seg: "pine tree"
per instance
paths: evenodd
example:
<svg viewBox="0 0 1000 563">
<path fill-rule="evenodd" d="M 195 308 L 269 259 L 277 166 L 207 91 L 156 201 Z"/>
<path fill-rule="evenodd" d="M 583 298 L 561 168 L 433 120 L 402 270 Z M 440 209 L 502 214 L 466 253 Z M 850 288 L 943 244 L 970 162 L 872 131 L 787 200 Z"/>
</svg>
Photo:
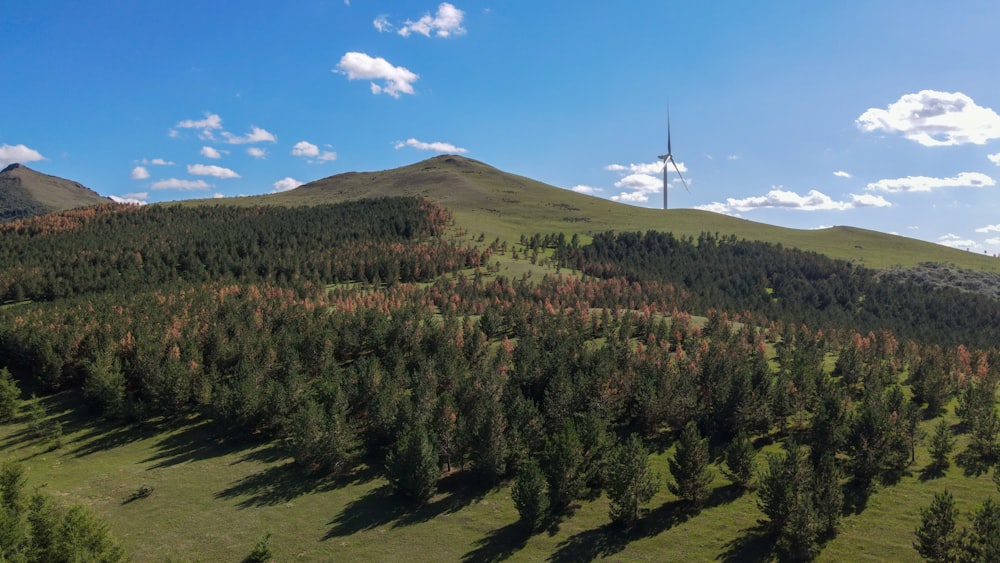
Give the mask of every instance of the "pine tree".
<svg viewBox="0 0 1000 563">
<path fill-rule="evenodd" d="M 978 562 L 993 562 L 1000 561 L 1000 505 L 992 497 L 987 499 L 973 517 L 973 527 L 971 531 L 966 531 L 962 548 L 964 552 L 964 560 Z"/>
<path fill-rule="evenodd" d="M 387 476 L 396 493 L 420 502 L 426 501 L 434 495 L 440 475 L 440 468 L 438 464 L 438 456 L 425 430 L 417 424 L 409 424 L 401 432 L 394 447 L 387 457 Z"/>
<path fill-rule="evenodd" d="M 725 450 L 725 467 L 722 471 L 731 482 L 744 489 L 750 488 L 756 469 L 756 452 L 751 441 L 746 435 L 741 433 L 735 437 Z"/>
<path fill-rule="evenodd" d="M 545 473 L 549 492 L 551 510 L 557 514 L 565 510 L 572 501 L 578 497 L 584 485 L 584 474 L 582 470 L 584 459 L 582 446 L 574 424 L 570 421 L 547 442 L 543 469 Z"/>
<path fill-rule="evenodd" d="M 547 491 L 545 478 L 537 461 L 531 458 L 524 463 L 512 488 L 512 498 L 520 516 L 521 521 L 532 531 L 539 529 L 547 521 L 549 510 L 549 499 Z"/>
<path fill-rule="evenodd" d="M 940 493 L 936 493 L 930 506 L 921 510 L 921 523 L 915 532 L 917 539 L 913 546 L 925 560 L 933 562 L 947 563 L 955 560 L 957 544 L 956 522 L 959 512 L 955 506 L 954 498 L 947 489 Z"/>
<path fill-rule="evenodd" d="M 932 465 L 937 468 L 944 469 L 949 466 L 949 456 L 953 450 L 956 442 L 949 425 L 943 418 L 937 425 L 928 445 L 929 452 L 932 458 Z"/>
<path fill-rule="evenodd" d="M 673 481 L 667 485 L 670 491 L 696 508 L 700 508 L 708 498 L 713 477 L 712 473 L 709 467 L 709 453 L 707 440 L 702 438 L 694 421 L 688 423 L 679 438 L 676 448 L 674 457 L 668 462 Z"/>
<path fill-rule="evenodd" d="M 10 421 L 16 416 L 20 400 L 20 390 L 7 368 L 0 368 L 0 423 L 5 423 Z"/>
<path fill-rule="evenodd" d="M 627 441 L 615 447 L 611 452 L 606 490 L 610 501 L 609 513 L 612 521 L 627 526 L 631 525 L 637 519 L 640 505 L 648 501 L 659 489 L 659 477 L 650 470 L 647 451 L 638 435 L 632 434 Z"/>
</svg>

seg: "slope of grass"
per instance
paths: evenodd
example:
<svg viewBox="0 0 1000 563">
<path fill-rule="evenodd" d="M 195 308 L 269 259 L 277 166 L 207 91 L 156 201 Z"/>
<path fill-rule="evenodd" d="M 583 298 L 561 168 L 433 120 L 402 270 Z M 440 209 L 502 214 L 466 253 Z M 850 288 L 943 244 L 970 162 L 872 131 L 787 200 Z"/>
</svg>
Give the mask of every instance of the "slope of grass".
<svg viewBox="0 0 1000 563">
<path fill-rule="evenodd" d="M 37 172 L 22 165 L 11 165 L 0 172 L 0 220 L 18 218 L 81 207 L 112 203 L 110 200 L 75 182 Z"/>
<path fill-rule="evenodd" d="M 1 459 L 18 459 L 26 463 L 31 486 L 40 486 L 68 502 L 83 502 L 99 512 L 138 561 L 239 561 L 266 532 L 273 533 L 271 545 L 278 560 L 414 561 L 541 561 L 585 561 L 597 559 L 640 561 L 687 560 L 770 561 L 770 540 L 761 535 L 755 494 L 738 492 L 717 473 L 709 505 L 698 514 L 691 514 L 664 488 L 648 505 L 648 511 L 633 531 L 625 532 L 609 524 L 605 497 L 577 503 L 572 515 L 547 530 L 529 537 L 521 529 L 507 486 L 483 491 L 473 475 L 455 474 L 442 479 L 438 495 L 421 508 L 401 503 L 390 494 L 384 480 L 365 468 L 347 479 L 325 480 L 304 477 L 275 444 L 228 440 L 226 429 L 199 418 L 124 429 L 103 425 L 69 409 L 75 400 L 66 393 L 45 399 L 51 416 L 64 424 L 63 446 L 53 452 L 27 438 L 24 419 L 0 427 Z M 920 446 L 916 462 L 898 484 L 876 491 L 862 511 L 844 518 L 841 532 L 822 552 L 819 561 L 918 561 L 918 556 L 911 546 L 920 508 L 929 505 L 933 493 L 947 487 L 953 492 L 963 513 L 973 510 L 996 490 L 988 474 L 968 478 L 955 464 L 941 477 L 925 481 L 920 470 L 930 459 Z M 652 463 L 662 478 L 667 478 L 671 449 L 653 454 Z M 128 500 L 143 484 L 154 490 L 147 498 Z M 928 433 L 937 421 L 925 421 L 924 428 Z"/>
<path fill-rule="evenodd" d="M 457 156 L 441 156 L 396 169 L 366 173 L 346 173 L 319 180 L 284 193 L 221 200 L 226 205 L 310 205 L 371 197 L 417 195 L 439 202 L 453 212 L 457 223 L 472 233 L 483 233 L 488 240 L 517 241 L 521 235 L 560 233 L 587 235 L 608 230 L 625 231 L 659 230 L 696 237 L 704 231 L 769 242 L 821 253 L 835 258 L 853 260 L 873 268 L 885 268 L 896 265 L 910 267 L 922 262 L 952 263 L 966 269 L 1000 271 L 1000 260 L 909 238 L 852 227 L 836 227 L 819 230 L 802 230 L 779 227 L 700 210 L 680 209 L 667 211 L 635 207 L 558 188 L 502 171 L 477 161 Z M 187 204 L 219 204 L 220 200 L 195 200 Z"/>
</svg>

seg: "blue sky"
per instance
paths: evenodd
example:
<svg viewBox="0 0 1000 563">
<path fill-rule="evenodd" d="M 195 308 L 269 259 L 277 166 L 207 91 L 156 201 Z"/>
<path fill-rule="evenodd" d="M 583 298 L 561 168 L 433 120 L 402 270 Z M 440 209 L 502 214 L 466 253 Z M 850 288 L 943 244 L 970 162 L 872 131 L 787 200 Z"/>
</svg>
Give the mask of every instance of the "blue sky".
<svg viewBox="0 0 1000 563">
<path fill-rule="evenodd" d="M 456 153 L 564 188 L 646 207 L 662 206 L 662 165 L 669 98 L 674 156 L 689 183 L 690 193 L 674 181 L 669 188 L 670 208 L 701 208 L 799 229 L 850 224 L 993 254 L 1000 252 L 1000 76 L 998 72 L 1000 4 L 990 1 L 695 2 L 665 1 L 594 2 L 302 0 L 292 2 L 72 1 L 6 2 L 0 96 L 0 166 L 17 160 L 42 172 L 76 180 L 105 195 L 148 202 L 267 193 L 342 172 L 389 169 L 443 153 Z"/>
</svg>

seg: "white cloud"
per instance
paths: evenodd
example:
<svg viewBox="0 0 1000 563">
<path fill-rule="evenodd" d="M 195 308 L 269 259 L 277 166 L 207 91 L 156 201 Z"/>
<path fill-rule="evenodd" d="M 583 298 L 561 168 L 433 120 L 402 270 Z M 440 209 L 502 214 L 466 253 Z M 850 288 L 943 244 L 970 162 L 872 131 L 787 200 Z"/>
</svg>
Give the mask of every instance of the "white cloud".
<svg viewBox="0 0 1000 563">
<path fill-rule="evenodd" d="M 994 238 L 989 238 L 984 240 L 984 243 L 988 245 L 995 246 L 1000 246 L 1000 237 L 992 237 Z"/>
<path fill-rule="evenodd" d="M 464 148 L 458 147 L 452 144 L 444 142 L 423 142 L 413 138 L 404 141 L 398 142 L 393 146 L 396 150 L 406 147 L 411 147 L 420 150 L 425 150 L 434 151 L 439 153 L 462 154 L 469 152 Z"/>
<path fill-rule="evenodd" d="M 579 193 L 591 195 L 604 190 L 601 188 L 593 187 L 585 185 L 576 185 L 571 188 L 572 191 Z"/>
<path fill-rule="evenodd" d="M 251 156 L 256 159 L 262 159 L 266 158 L 266 152 L 264 149 L 257 147 L 249 147 L 246 152 Z"/>
<path fill-rule="evenodd" d="M 372 57 L 364 53 L 354 52 L 347 52 L 341 59 L 334 72 L 345 74 L 349 80 L 364 79 L 372 80 L 371 89 L 373 94 L 385 93 L 395 98 L 399 98 L 401 94 L 414 94 L 413 84 L 420 76 L 401 66 L 394 66 L 381 57 Z M 375 80 L 384 80 L 384 85 L 376 84 Z"/>
<path fill-rule="evenodd" d="M 181 129 L 190 129 L 198 131 L 198 136 L 203 139 L 210 140 L 214 139 L 213 131 L 222 129 L 222 120 L 219 115 L 206 112 L 204 119 L 198 120 L 189 119 L 178 122 L 175 127 Z M 180 135 L 175 128 L 168 131 L 171 137 L 175 138 Z"/>
<path fill-rule="evenodd" d="M 170 166 L 175 164 L 175 162 L 166 160 L 162 158 L 157 158 L 149 159 L 143 158 L 139 163 L 143 165 L 151 165 L 166 166 Z"/>
<path fill-rule="evenodd" d="M 336 160 L 337 156 L 336 152 L 332 151 L 323 151 L 315 144 L 303 140 L 295 144 L 291 152 L 292 155 L 308 159 L 308 162 L 314 164 Z"/>
<path fill-rule="evenodd" d="M 662 160 L 648 163 L 631 163 L 627 165 L 617 164 L 612 164 L 605 166 L 605 170 L 616 172 L 628 172 L 634 174 L 644 174 L 649 175 L 658 174 L 662 175 L 664 163 Z M 676 162 L 677 168 L 683 173 L 687 173 L 688 170 L 683 162 Z M 673 166 L 670 172 L 674 172 Z"/>
<path fill-rule="evenodd" d="M 988 225 L 987 226 L 975 229 L 975 232 L 980 233 L 985 233 L 996 232 L 1000 233 L 1000 223 L 996 224 Z"/>
<path fill-rule="evenodd" d="M 240 175 L 231 169 L 213 165 L 196 164 L 192 165 L 187 165 L 188 174 L 204 176 L 209 176 L 221 179 L 225 179 L 240 178 Z"/>
<path fill-rule="evenodd" d="M 120 196 L 110 195 L 109 198 L 117 203 L 136 205 L 145 205 L 149 196 L 149 192 L 140 192 L 136 193 L 127 193 Z"/>
<path fill-rule="evenodd" d="M 373 22 L 373 25 L 379 33 L 386 32 L 391 32 L 395 27 L 388 21 L 388 16 L 384 14 L 379 14 Z"/>
<path fill-rule="evenodd" d="M 888 207 L 892 204 L 880 196 L 873 196 L 869 194 L 859 195 L 851 194 L 851 201 L 837 201 L 825 194 L 816 190 L 811 190 L 805 195 L 801 195 L 795 192 L 776 188 L 771 190 L 765 196 L 753 196 L 741 199 L 733 198 L 727 198 L 726 203 L 716 202 L 705 205 L 696 206 L 696 209 L 728 214 L 733 214 L 738 211 L 744 212 L 762 208 L 775 208 L 808 211 L 818 211 L 827 210 L 838 211 L 866 207 Z"/>
<path fill-rule="evenodd" d="M 837 171 L 833 172 L 833 175 L 838 177 L 845 178 L 852 178 L 852 176 L 850 173 L 840 170 L 842 171 Z"/>
<path fill-rule="evenodd" d="M 212 147 L 208 146 L 203 146 L 200 152 L 201 155 L 207 158 L 214 159 L 219 159 L 223 156 L 220 151 Z"/>
<path fill-rule="evenodd" d="M 137 166 L 132 170 L 130 175 L 132 179 L 137 180 L 142 180 L 147 179 L 151 176 L 148 171 L 145 167 L 141 166 Z"/>
<path fill-rule="evenodd" d="M 304 182 L 299 181 L 291 177 L 287 177 L 283 179 L 273 183 L 274 189 L 271 193 L 285 192 L 296 188 L 304 184 Z"/>
<path fill-rule="evenodd" d="M 462 25 L 464 12 L 450 3 L 444 2 L 439 5 L 436 13 L 433 17 L 428 13 L 416 21 L 407 20 L 403 26 L 398 30 L 399 35 L 406 37 L 413 33 L 417 33 L 429 37 L 433 34 L 438 37 L 446 38 L 452 35 L 462 35 L 466 33 L 466 29 Z"/>
<path fill-rule="evenodd" d="M 151 186 L 152 189 L 167 189 L 190 190 L 202 190 L 211 188 L 213 185 L 208 183 L 203 180 L 188 180 L 173 178 L 167 179 L 155 182 Z"/>
<path fill-rule="evenodd" d="M 734 155 L 729 155 L 727 156 L 727 160 L 732 161 L 739 160 L 741 156 L 737 155 L 733 154 Z"/>
<path fill-rule="evenodd" d="M 882 191 L 893 193 L 906 192 L 928 192 L 935 189 L 959 187 L 988 187 L 996 185 L 996 181 L 991 177 L 981 173 L 973 172 L 963 172 L 954 177 L 946 178 L 937 178 L 922 176 L 909 176 L 904 178 L 890 179 L 884 179 L 867 185 L 867 190 Z"/>
<path fill-rule="evenodd" d="M 213 194 L 212 198 L 217 199 L 221 199 L 225 197 L 224 194 L 217 192 Z"/>
<path fill-rule="evenodd" d="M 885 109 L 870 108 L 855 121 L 862 131 L 871 132 L 876 131 L 899 132 L 906 138 L 925 146 L 937 146 L 958 145 L 971 143 L 980 145 L 992 139 L 1000 138 L 1000 116 L 991 109 L 979 106 L 968 96 L 960 92 L 953 93 L 930 90 L 924 90 L 917 93 L 904 95 Z"/>
<path fill-rule="evenodd" d="M 630 203 L 644 203 L 648 202 L 648 196 L 645 192 L 638 191 L 634 192 L 625 192 L 611 197 L 610 199 L 614 201 Z"/>
<path fill-rule="evenodd" d="M 250 132 L 243 136 L 238 136 L 228 132 L 222 132 L 222 135 L 227 143 L 232 144 L 246 144 L 262 142 L 276 142 L 276 136 L 262 128 L 252 126 Z"/>
<path fill-rule="evenodd" d="M 1000 166 L 1000 153 L 997 153 L 993 154 L 987 155 L 987 157 L 990 161 L 999 166 Z"/>
<path fill-rule="evenodd" d="M 949 233 L 945 235 L 940 236 L 938 240 L 938 244 L 954 248 L 960 248 L 962 249 L 977 248 L 979 243 L 969 239 L 963 239 L 957 235 Z"/>
<path fill-rule="evenodd" d="M 646 174 L 629 174 L 613 184 L 616 188 L 632 190 L 644 193 L 655 193 L 660 192 L 663 186 L 661 178 L 656 177 Z"/>
<path fill-rule="evenodd" d="M 205 115 L 206 115 L 205 119 L 199 120 L 183 120 L 175 124 L 177 128 L 187 129 L 214 130 L 222 128 L 222 121 L 219 115 L 206 112 Z"/>
<path fill-rule="evenodd" d="M 26 163 L 36 161 L 45 160 L 45 157 L 35 150 L 28 147 L 23 144 L 13 145 L 4 144 L 0 146 L 0 167 L 5 167 L 10 164 L 17 163 Z"/>
</svg>

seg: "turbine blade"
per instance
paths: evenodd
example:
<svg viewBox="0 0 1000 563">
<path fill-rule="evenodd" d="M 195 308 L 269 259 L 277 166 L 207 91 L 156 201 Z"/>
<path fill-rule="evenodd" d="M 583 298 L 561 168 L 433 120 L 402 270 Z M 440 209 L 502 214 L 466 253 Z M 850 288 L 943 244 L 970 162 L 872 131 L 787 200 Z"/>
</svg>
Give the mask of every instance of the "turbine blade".
<svg viewBox="0 0 1000 563">
<path fill-rule="evenodd" d="M 686 181 L 683 177 L 675 161 L 674 161 L 672 157 L 670 159 L 670 163 L 673 165 L 687 192 L 690 193 L 690 190 Z"/>
</svg>

